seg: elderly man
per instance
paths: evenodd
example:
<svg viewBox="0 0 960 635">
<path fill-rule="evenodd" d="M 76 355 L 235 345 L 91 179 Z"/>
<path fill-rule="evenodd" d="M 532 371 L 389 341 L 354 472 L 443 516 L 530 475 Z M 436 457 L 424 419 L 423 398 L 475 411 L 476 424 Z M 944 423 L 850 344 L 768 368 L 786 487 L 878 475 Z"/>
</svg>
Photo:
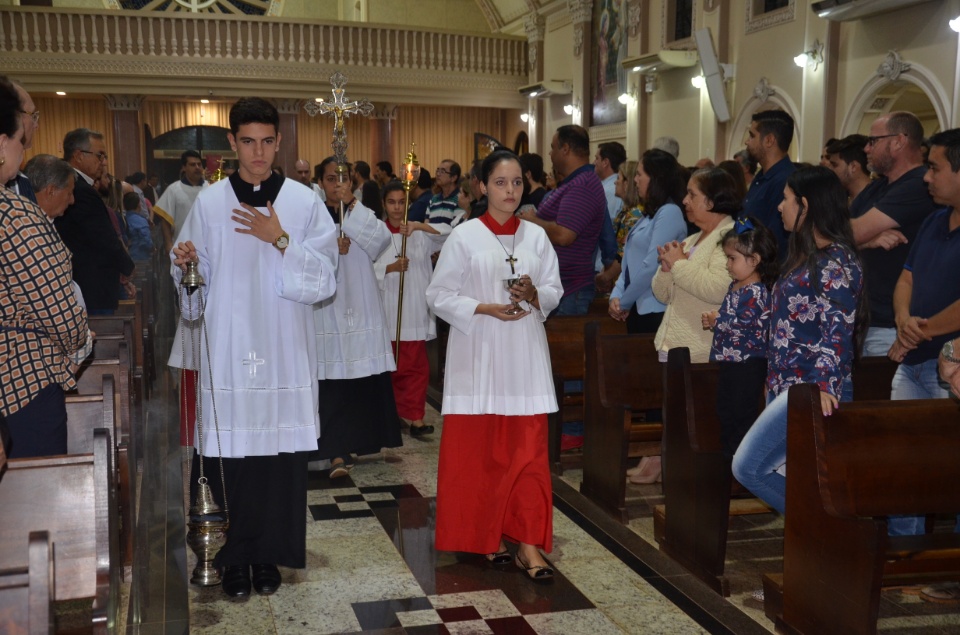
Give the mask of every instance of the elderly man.
<svg viewBox="0 0 960 635">
<path fill-rule="evenodd" d="M 102 176 L 107 162 L 103 135 L 85 128 L 80 128 L 67 133 L 63 142 L 64 159 L 75 169 L 74 203 L 68 207 L 62 216 L 55 219 L 55 225 L 64 243 L 73 255 L 74 278 L 82 291 L 90 314 L 112 314 L 117 308 L 120 294 L 121 276 L 128 277 L 133 273 L 134 264 L 115 231 L 103 201 L 92 184 Z"/>
<path fill-rule="evenodd" d="M 450 158 L 442 161 L 436 170 L 435 186 L 441 190 L 430 199 L 426 212 L 427 222 L 437 224 L 435 223 L 451 224 L 459 209 L 458 199 L 459 195 L 459 182 L 461 174 L 461 166 Z"/>
<path fill-rule="evenodd" d="M 897 326 L 894 313 L 894 289 L 908 256 L 913 241 L 922 224 L 936 207 L 924 181 L 925 169 L 921 149 L 923 130 L 920 122 L 915 115 L 901 111 L 880 115 L 871 126 L 864 150 L 870 167 L 879 177 L 866 186 L 850 206 L 854 237 L 860 249 L 870 313 L 870 323 L 863 349 L 864 356 L 881 356 L 886 354 L 897 337 Z"/>
<path fill-rule="evenodd" d="M 296 178 L 299 182 L 306 186 L 311 188 L 315 193 L 319 195 L 322 201 L 326 200 L 325 194 L 322 188 L 317 183 L 310 181 L 310 165 L 306 160 L 300 159 L 295 164 Z"/>
<path fill-rule="evenodd" d="M 602 183 L 590 161 L 590 142 L 587 130 L 578 125 L 565 125 L 558 128 L 551 141 L 550 158 L 555 171 L 563 180 L 552 193 L 545 197 L 537 212 L 522 210 L 520 217 L 543 227 L 557 252 L 564 295 L 554 314 L 561 315 L 582 315 L 587 313 L 596 292 L 594 281 L 594 260 L 605 218 L 609 220 L 607 213 L 607 202 Z"/>
<path fill-rule="evenodd" d="M 40 112 L 36 108 L 30 95 L 23 87 L 16 82 L 12 82 L 20 100 L 20 106 L 21 118 L 24 134 L 22 143 L 25 150 L 30 149 L 36 129 L 39 127 L 39 120 Z M 20 172 L 6 184 L 9 189 L 33 202 L 37 202 L 34 191 L 29 179 L 24 173 Z"/>
<path fill-rule="evenodd" d="M 39 206 L 51 221 L 62 216 L 68 207 L 74 203 L 74 193 L 76 174 L 72 167 L 61 159 L 49 154 L 41 154 L 33 157 L 25 166 L 25 172 L 34 189 Z"/>
</svg>

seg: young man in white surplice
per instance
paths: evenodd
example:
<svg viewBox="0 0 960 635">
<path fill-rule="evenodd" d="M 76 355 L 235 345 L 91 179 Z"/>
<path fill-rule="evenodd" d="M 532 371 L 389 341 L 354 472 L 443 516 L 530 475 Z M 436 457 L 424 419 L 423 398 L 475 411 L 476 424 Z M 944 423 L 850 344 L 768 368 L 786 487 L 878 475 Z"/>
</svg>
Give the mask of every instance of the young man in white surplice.
<svg viewBox="0 0 960 635">
<path fill-rule="evenodd" d="M 314 306 L 315 329 L 319 359 L 318 368 L 320 391 L 319 409 L 321 430 L 318 446 L 318 458 L 332 460 L 330 478 L 344 477 L 352 466 L 352 455 L 378 454 L 383 447 L 401 447 L 400 427 L 389 374 L 396 368 L 373 263 L 389 247 L 391 234 L 375 214 L 354 197 L 350 180 L 340 181 L 335 157 L 329 157 L 320 163 L 321 187 L 325 190 L 327 209 L 334 222 L 339 222 L 341 201 L 343 205 L 342 235 L 339 240 L 340 263 L 337 272 L 337 290 L 333 297 Z"/>
<path fill-rule="evenodd" d="M 206 283 L 192 294 L 181 293 L 181 319 L 194 323 L 200 319 L 201 298 L 205 306 L 200 335 L 200 405 L 204 427 L 204 469 L 217 501 L 229 504 L 230 524 L 225 545 L 214 562 L 223 569 L 222 587 L 227 596 L 249 596 L 252 586 L 260 594 L 274 593 L 282 582 L 277 566 L 305 568 L 305 522 L 307 454 L 316 448 L 317 428 L 316 352 L 311 306 L 334 293 L 337 256 L 335 228 L 317 195 L 294 181 L 272 174 L 271 167 L 281 141 L 278 110 L 261 98 L 244 98 L 231 107 L 229 140 L 241 164 L 237 172 L 200 192 L 171 252 L 173 280 L 179 285 L 187 262 L 196 262 Z M 217 457 L 223 457 L 224 500 Z M 200 459 L 195 455 L 192 485 L 196 484 Z"/>
</svg>

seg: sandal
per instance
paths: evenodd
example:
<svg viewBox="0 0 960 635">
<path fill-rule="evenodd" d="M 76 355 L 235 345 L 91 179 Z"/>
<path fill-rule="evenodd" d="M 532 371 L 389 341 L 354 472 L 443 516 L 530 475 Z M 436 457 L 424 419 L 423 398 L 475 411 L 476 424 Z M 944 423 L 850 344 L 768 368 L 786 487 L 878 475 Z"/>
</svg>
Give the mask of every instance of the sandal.
<svg viewBox="0 0 960 635">
<path fill-rule="evenodd" d="M 524 571 L 531 580 L 539 582 L 552 580 L 554 576 L 554 571 L 552 567 L 548 566 L 539 566 L 541 565 L 529 566 L 523 562 L 518 552 L 515 561 L 517 567 Z"/>
<path fill-rule="evenodd" d="M 346 464 L 344 460 L 339 458 L 332 461 L 329 477 L 331 479 L 341 478 L 348 475 L 350 468 L 352 468 L 352 464 L 350 465 Z"/>
<path fill-rule="evenodd" d="M 505 565 L 510 563 L 513 557 L 507 548 L 504 550 L 488 554 L 485 557 L 488 562 L 494 565 Z"/>
</svg>

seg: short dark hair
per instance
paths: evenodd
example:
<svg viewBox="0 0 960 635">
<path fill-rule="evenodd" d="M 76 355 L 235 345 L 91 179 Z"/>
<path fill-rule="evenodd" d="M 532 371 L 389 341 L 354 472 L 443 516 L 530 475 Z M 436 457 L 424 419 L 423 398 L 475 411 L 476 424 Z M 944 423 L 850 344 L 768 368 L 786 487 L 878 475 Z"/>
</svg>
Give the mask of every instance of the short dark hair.
<svg viewBox="0 0 960 635">
<path fill-rule="evenodd" d="M 920 147 L 924 140 L 924 133 L 922 125 L 918 117 L 911 112 L 903 111 L 895 111 L 888 114 L 888 118 L 886 126 L 889 132 L 907 136 L 909 142 L 916 147 Z"/>
<path fill-rule="evenodd" d="M 863 172 L 868 174 L 867 167 L 868 160 L 865 153 L 865 147 L 868 140 L 867 136 L 859 134 L 852 134 L 840 139 L 834 139 L 826 145 L 826 153 L 829 155 L 838 155 L 840 159 L 847 163 L 858 162 Z"/>
<path fill-rule="evenodd" d="M 715 213 L 724 214 L 734 217 L 738 215 L 742 208 L 742 200 L 738 197 L 736 184 L 731 175 L 722 169 L 716 167 L 712 168 L 705 168 L 695 171 L 690 178 L 695 181 L 699 189 L 712 204 L 711 211 Z"/>
<path fill-rule="evenodd" d="M 794 131 L 794 120 L 789 114 L 782 110 L 777 109 L 758 112 L 752 115 L 751 120 L 758 123 L 758 131 L 761 137 L 765 137 L 769 134 L 773 135 L 777 143 L 778 148 L 783 152 L 787 152 L 793 139 Z"/>
<path fill-rule="evenodd" d="M 360 160 L 354 164 L 354 171 L 366 180 L 370 179 L 371 173 L 371 169 L 368 163 L 364 161 Z"/>
<path fill-rule="evenodd" d="M 146 175 L 142 172 L 138 171 L 126 177 L 124 181 L 132 185 L 136 185 L 146 180 Z"/>
<path fill-rule="evenodd" d="M 394 176 L 394 171 L 391 162 L 387 161 L 380 161 L 376 163 L 376 167 L 382 172 L 392 177 Z"/>
<path fill-rule="evenodd" d="M 609 161 L 613 172 L 616 173 L 619 169 L 620 164 L 624 162 L 627 158 L 626 151 L 623 145 L 618 142 L 608 142 L 600 143 L 598 147 L 598 153 L 600 157 Z"/>
<path fill-rule="evenodd" d="M 122 203 L 124 211 L 130 211 L 139 210 L 141 203 L 139 195 L 134 192 L 128 192 L 123 195 Z"/>
<path fill-rule="evenodd" d="M 41 191 L 51 185 L 57 190 L 61 190 L 67 187 L 76 173 L 72 166 L 62 159 L 49 154 L 38 154 L 29 160 L 23 170 L 29 179 L 34 190 Z"/>
<path fill-rule="evenodd" d="M 231 134 L 236 135 L 240 126 L 252 123 L 260 123 L 274 126 L 275 131 L 279 131 L 279 114 L 276 108 L 266 100 L 258 97 L 246 97 L 238 100 L 231 108 L 229 112 L 229 121 Z"/>
<path fill-rule="evenodd" d="M 11 81 L 6 76 L 0 75 L 0 134 L 11 137 L 21 128 L 21 115 L 22 107 L 19 94 Z"/>
<path fill-rule="evenodd" d="M 424 190 L 429 190 L 433 185 L 433 179 L 428 169 L 421 167 L 418 178 L 417 183 L 417 187 Z"/>
<path fill-rule="evenodd" d="M 202 161 L 202 158 L 199 152 L 195 150 L 185 150 L 181 155 L 181 165 L 184 166 L 186 165 L 189 158 L 195 158 Z"/>
<path fill-rule="evenodd" d="M 732 177 L 736 185 L 738 195 L 741 199 L 745 198 L 747 190 L 744 173 L 740 163 L 733 160 L 723 160 L 716 167 L 725 171 Z"/>
<path fill-rule="evenodd" d="M 459 179 L 461 175 L 461 166 L 457 162 L 450 159 L 445 159 L 440 163 L 451 163 L 449 171 L 451 177 Z"/>
<path fill-rule="evenodd" d="M 561 126 L 557 129 L 558 143 L 558 148 L 567 145 L 573 154 L 582 157 L 589 157 L 590 147 L 589 133 L 586 129 L 578 125 L 569 124 Z"/>
<path fill-rule="evenodd" d="M 78 151 L 88 151 L 90 146 L 90 139 L 104 140 L 104 135 L 86 128 L 79 128 L 66 133 L 63 143 L 63 158 L 69 162 Z"/>
<path fill-rule="evenodd" d="M 935 134 L 930 137 L 929 141 L 931 148 L 935 146 L 943 147 L 947 158 L 954 173 L 960 171 L 960 128 L 953 128 Z"/>
<path fill-rule="evenodd" d="M 531 173 L 532 180 L 544 185 L 545 175 L 543 167 L 543 159 L 539 154 L 531 153 L 525 153 L 519 156 L 521 167 L 524 173 L 528 171 Z"/>
</svg>

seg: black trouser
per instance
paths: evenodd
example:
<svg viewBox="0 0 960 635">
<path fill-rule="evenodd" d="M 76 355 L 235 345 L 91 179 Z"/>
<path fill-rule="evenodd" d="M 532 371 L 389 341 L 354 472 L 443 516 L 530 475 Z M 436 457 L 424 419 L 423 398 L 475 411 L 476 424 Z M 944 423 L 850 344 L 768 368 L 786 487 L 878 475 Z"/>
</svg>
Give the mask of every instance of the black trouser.
<svg viewBox="0 0 960 635">
<path fill-rule="evenodd" d="M 739 362 L 719 362 L 717 402 L 717 413 L 721 428 L 721 442 L 724 455 L 731 459 L 745 435 L 756 420 L 760 411 L 762 394 L 767 372 L 767 358 L 751 358 Z"/>
<path fill-rule="evenodd" d="M 636 303 L 631 308 L 628 316 L 626 320 L 626 326 L 628 334 L 656 333 L 662 321 L 664 314 L 663 312 L 642 314 L 637 314 Z"/>
<path fill-rule="evenodd" d="M 9 431 L 10 443 L 7 454 L 8 458 L 27 458 L 67 454 L 67 417 L 64 392 L 58 384 L 50 384 L 41 390 L 30 402 L 13 414 L 4 416 Z"/>
</svg>

